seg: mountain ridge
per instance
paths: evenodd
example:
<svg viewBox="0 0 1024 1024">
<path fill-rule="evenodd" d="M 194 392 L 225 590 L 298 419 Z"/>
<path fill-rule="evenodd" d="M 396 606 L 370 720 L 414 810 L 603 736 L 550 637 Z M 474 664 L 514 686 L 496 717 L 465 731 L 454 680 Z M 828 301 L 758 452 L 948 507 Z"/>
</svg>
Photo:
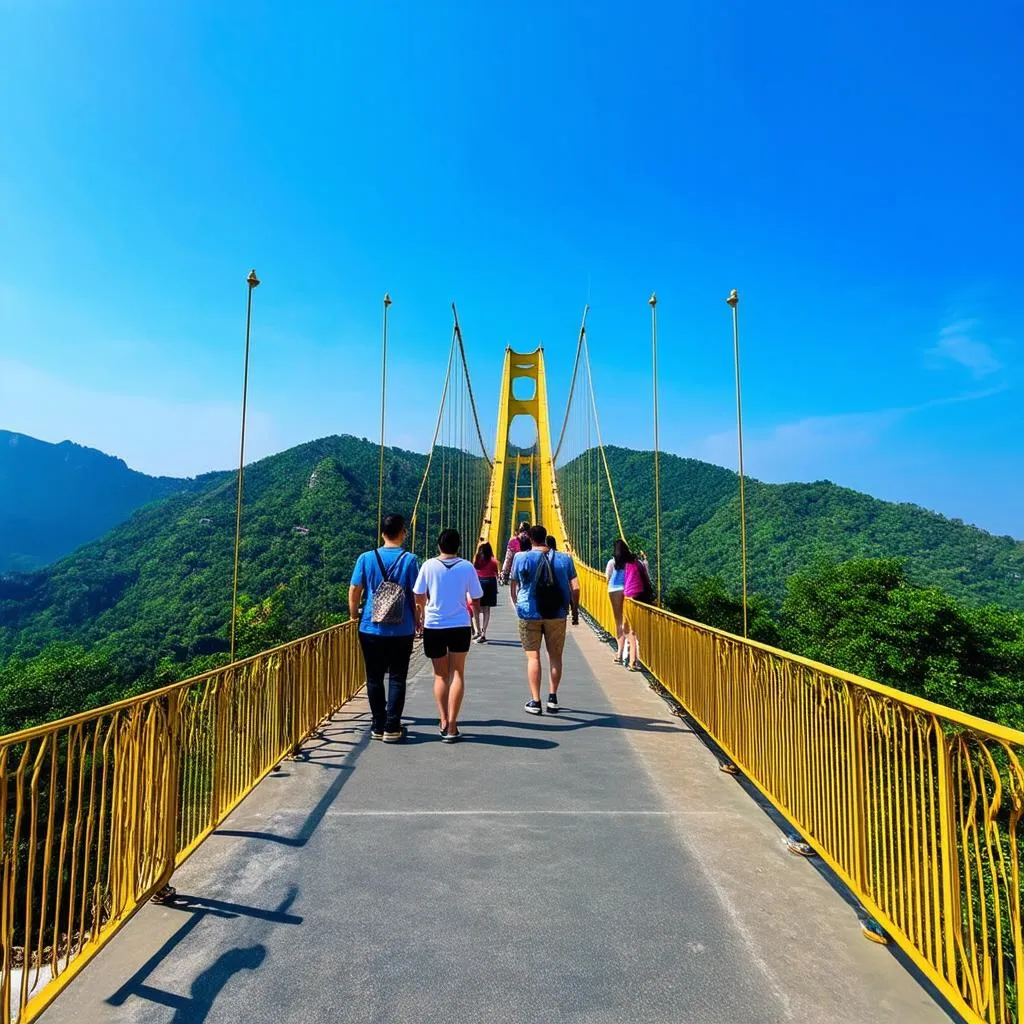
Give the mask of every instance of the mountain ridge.
<svg viewBox="0 0 1024 1024">
<path fill-rule="evenodd" d="M 105 533 L 148 502 L 202 486 L 202 478 L 190 479 L 151 476 L 129 468 L 123 459 L 68 440 L 52 443 L 12 431 L 0 430 L 0 573 L 39 569 Z"/>
</svg>

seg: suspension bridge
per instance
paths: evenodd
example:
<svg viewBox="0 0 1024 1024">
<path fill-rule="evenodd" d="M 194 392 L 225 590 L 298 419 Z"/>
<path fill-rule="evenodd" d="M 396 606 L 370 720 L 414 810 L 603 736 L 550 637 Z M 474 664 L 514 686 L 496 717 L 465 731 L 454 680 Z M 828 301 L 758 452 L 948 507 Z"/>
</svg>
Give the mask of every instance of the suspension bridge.
<svg viewBox="0 0 1024 1024">
<path fill-rule="evenodd" d="M 150 693 L 0 739 L 0 1005 L 11 1021 L 538 1021 L 930 1021 L 1015 1022 L 1021 1019 L 1020 829 L 1024 735 L 650 606 L 631 603 L 627 612 L 641 644 L 642 676 L 613 665 L 608 639 L 615 629 L 601 566 L 613 541 L 640 525 L 624 523 L 604 445 L 584 314 L 565 412 L 555 438 L 549 413 L 544 351 L 505 351 L 494 446 L 488 449 L 456 314 L 436 423 L 409 528 L 412 549 L 427 556 L 442 525 L 500 550 L 518 518 L 542 523 L 578 564 L 585 618 L 568 643 L 560 715 L 522 716 L 523 666 L 510 608 L 496 609 L 489 644 L 470 653 L 463 745 L 448 748 L 438 738 L 427 672 L 413 668 L 408 702 L 409 742 L 391 747 L 371 743 L 356 625 L 349 622 Z M 533 421 L 537 442 L 524 449 L 509 442 L 516 417 Z M 660 579 L 660 501 L 655 467 L 655 575 Z M 383 398 L 379 509 L 387 506 Z"/>
</svg>

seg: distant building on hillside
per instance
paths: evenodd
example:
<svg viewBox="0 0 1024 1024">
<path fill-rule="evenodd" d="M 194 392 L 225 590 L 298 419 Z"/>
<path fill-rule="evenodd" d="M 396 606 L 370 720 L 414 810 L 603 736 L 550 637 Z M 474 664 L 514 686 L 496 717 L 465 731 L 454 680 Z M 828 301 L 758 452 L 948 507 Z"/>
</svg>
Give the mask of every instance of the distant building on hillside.
<svg viewBox="0 0 1024 1024">
<path fill-rule="evenodd" d="M 310 533 L 310 529 L 305 526 L 294 526 L 292 532 L 297 535 L 304 536 L 308 535 Z"/>
</svg>

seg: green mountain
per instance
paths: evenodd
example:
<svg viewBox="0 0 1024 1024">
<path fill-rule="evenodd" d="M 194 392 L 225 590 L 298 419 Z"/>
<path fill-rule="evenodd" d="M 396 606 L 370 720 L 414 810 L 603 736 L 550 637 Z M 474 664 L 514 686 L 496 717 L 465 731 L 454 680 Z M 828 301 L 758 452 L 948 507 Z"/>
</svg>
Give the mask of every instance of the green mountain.
<svg viewBox="0 0 1024 1024">
<path fill-rule="evenodd" d="M 820 561 L 840 562 L 859 557 L 893 557 L 905 560 L 908 580 L 915 584 L 940 587 L 956 597 L 977 604 L 993 602 L 1015 609 L 1024 609 L 1024 542 L 999 536 L 910 504 L 889 503 L 829 482 L 770 484 L 747 480 L 747 524 L 749 589 L 781 601 L 789 576 Z M 731 470 L 663 453 L 661 463 L 663 569 L 666 584 L 688 586 L 702 577 L 717 575 L 738 592 L 741 576 L 738 478 Z M 654 551 L 653 453 L 611 447 L 606 449 L 626 535 L 640 540 L 652 556 Z M 601 512 L 603 538 L 614 538 L 616 530 L 606 489 Z M 583 474 L 584 455 L 562 471 L 563 479 Z"/>
<path fill-rule="evenodd" d="M 24 435 L 0 430 L 0 573 L 32 570 L 43 566 L 108 532 L 144 504 L 191 488 L 194 482 L 165 477 L 155 478 L 129 469 L 122 460 L 68 441 L 53 445 Z"/>
<path fill-rule="evenodd" d="M 101 538 L 39 572 L 0 579 L 0 661 L 12 654 L 32 655 L 56 640 L 84 645 L 99 644 L 133 672 L 148 672 L 162 657 L 182 662 L 225 650 L 231 595 L 236 489 L 234 473 L 215 473 L 202 478 L 196 491 L 176 494 L 145 507 Z M 374 444 L 348 436 L 323 438 L 249 465 L 245 473 L 239 592 L 255 603 L 287 586 L 289 635 L 299 635 L 346 616 L 348 584 L 354 559 L 374 539 L 379 449 Z M 410 511 L 425 467 L 425 456 L 392 449 L 387 454 L 386 491 L 390 507 Z"/>
<path fill-rule="evenodd" d="M 14 654 L 31 656 L 56 640 L 105 649 L 129 670 L 144 674 L 165 658 L 183 664 L 225 651 L 230 604 L 235 498 L 234 473 L 215 473 L 186 484 L 176 482 L 176 493 L 140 509 L 109 533 L 42 571 L 0 578 L 0 661 Z M 780 602 L 789 576 L 826 559 L 836 563 L 857 557 L 903 557 L 911 584 L 937 586 L 972 603 L 996 602 L 1014 609 L 1024 608 L 1024 545 L 912 506 L 887 503 L 829 483 L 771 485 L 750 481 L 748 492 L 748 539 L 751 590 Z M 282 606 L 274 611 L 286 635 L 295 636 L 345 617 L 351 564 L 375 534 L 378 450 L 373 443 L 345 436 L 314 441 L 255 463 L 246 470 L 240 586 L 247 609 L 273 598 Z M 666 590 L 717 575 L 734 591 L 739 585 L 737 478 L 729 469 L 668 455 L 662 457 L 663 545 Z M 652 453 L 609 447 L 608 456 L 627 535 L 638 538 L 654 554 Z M 425 456 L 391 448 L 387 455 L 387 505 L 410 511 L 425 467 Z M 603 504 L 603 553 L 594 551 L 594 563 L 604 564 L 616 532 L 607 494 Z M 571 508 L 573 464 L 562 474 L 566 503 Z M 434 466 L 442 472 L 446 456 L 439 451 Z"/>
</svg>

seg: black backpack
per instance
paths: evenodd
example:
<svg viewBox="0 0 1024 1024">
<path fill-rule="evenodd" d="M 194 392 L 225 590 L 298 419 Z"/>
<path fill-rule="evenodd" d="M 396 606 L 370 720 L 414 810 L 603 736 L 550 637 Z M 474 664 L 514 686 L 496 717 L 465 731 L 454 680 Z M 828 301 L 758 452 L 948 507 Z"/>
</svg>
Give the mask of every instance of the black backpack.
<svg viewBox="0 0 1024 1024">
<path fill-rule="evenodd" d="M 542 619 L 553 619 L 561 617 L 565 604 L 565 598 L 553 568 L 553 556 L 542 555 L 539 564 L 533 590 L 534 598 L 537 609 Z"/>
</svg>

